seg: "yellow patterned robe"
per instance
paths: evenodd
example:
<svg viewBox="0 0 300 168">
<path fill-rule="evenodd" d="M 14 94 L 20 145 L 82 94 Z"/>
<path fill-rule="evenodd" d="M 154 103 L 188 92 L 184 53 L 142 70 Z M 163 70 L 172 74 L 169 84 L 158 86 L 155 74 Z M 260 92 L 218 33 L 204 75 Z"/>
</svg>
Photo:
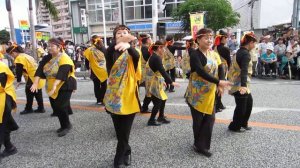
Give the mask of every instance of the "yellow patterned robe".
<svg viewBox="0 0 300 168">
<path fill-rule="evenodd" d="M 197 74 L 197 72 L 192 72 L 190 76 L 188 86 L 185 95 L 185 97 L 188 103 L 195 109 L 200 112 L 206 114 L 211 115 L 213 114 L 215 99 L 217 85 L 213 83 L 207 81 Z M 205 71 L 215 77 L 218 78 L 218 66 L 221 63 L 220 58 L 216 52 L 212 51 L 208 51 L 207 58 L 207 63 L 204 67 Z"/>
<path fill-rule="evenodd" d="M 240 91 L 239 90 L 241 86 L 241 80 L 240 76 L 241 70 L 236 60 L 236 56 L 234 56 L 233 59 L 232 65 L 228 73 L 228 77 L 229 81 L 233 83 L 233 85 L 229 91 L 229 94 L 232 94 L 238 91 Z M 252 72 L 252 60 L 250 60 L 248 68 L 247 87 L 247 92 L 249 95 L 250 91 L 250 84 Z"/>
<path fill-rule="evenodd" d="M 16 94 L 14 86 L 14 81 L 15 77 L 11 71 L 5 63 L 1 62 L 0 63 L 0 73 L 5 73 L 7 76 L 7 81 L 5 87 L 2 86 L 0 82 L 0 123 L 4 122 L 3 121 L 3 116 L 5 108 L 6 96 L 6 94 L 12 97 L 13 101 L 16 102 Z"/>
<path fill-rule="evenodd" d="M 140 112 L 140 105 L 138 97 L 138 81 L 141 80 L 141 53 L 137 68 L 135 71 L 133 60 L 131 56 L 130 56 L 127 51 L 122 53 L 122 54 L 116 61 L 112 67 L 108 80 L 108 84 L 104 99 L 105 108 L 109 112 L 119 115 L 127 115 L 135 113 Z"/>
<path fill-rule="evenodd" d="M 23 75 L 26 81 L 27 83 L 29 79 L 33 82 L 34 82 L 34 76 L 38 65 L 37 64 L 33 57 L 28 55 L 24 53 L 20 53 L 16 58 L 14 61 L 15 64 L 22 64 L 25 71 L 23 71 Z M 44 87 L 45 85 L 45 80 L 43 79 L 39 80 L 38 89 L 40 89 Z"/>
<path fill-rule="evenodd" d="M 47 62 L 43 68 L 43 71 L 46 77 L 46 86 L 47 92 L 50 92 L 52 90 L 54 82 L 55 82 L 57 73 L 58 73 L 59 67 L 63 65 L 70 65 L 72 66 L 72 70 L 73 71 L 69 72 L 68 77 L 73 77 L 75 80 L 75 67 L 73 62 L 69 56 L 65 53 L 62 53 L 60 56 L 54 57 L 48 62 Z M 51 97 L 51 98 L 56 99 L 58 95 L 58 93 L 60 89 L 64 83 L 64 81 L 61 81 L 57 86 L 57 87 L 54 94 Z"/>
<path fill-rule="evenodd" d="M 108 79 L 108 75 L 106 67 L 106 61 L 104 53 L 99 50 L 94 46 L 92 46 L 85 50 L 84 55 L 89 62 L 91 68 L 94 73 L 98 79 L 102 82 L 103 82 Z"/>
</svg>

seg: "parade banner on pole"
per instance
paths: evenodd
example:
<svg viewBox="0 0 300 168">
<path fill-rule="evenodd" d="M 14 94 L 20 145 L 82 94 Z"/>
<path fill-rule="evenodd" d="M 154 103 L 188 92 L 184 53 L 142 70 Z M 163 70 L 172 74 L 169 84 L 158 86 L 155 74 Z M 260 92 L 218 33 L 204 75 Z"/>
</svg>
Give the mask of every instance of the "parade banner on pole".
<svg viewBox="0 0 300 168">
<path fill-rule="evenodd" d="M 21 30 L 29 30 L 29 26 L 30 28 L 29 24 L 27 20 L 19 20 L 19 26 Z"/>
<path fill-rule="evenodd" d="M 197 31 L 204 27 L 204 13 L 190 13 L 190 18 L 191 30 L 191 34 L 194 39 L 196 39 L 196 35 Z"/>
</svg>

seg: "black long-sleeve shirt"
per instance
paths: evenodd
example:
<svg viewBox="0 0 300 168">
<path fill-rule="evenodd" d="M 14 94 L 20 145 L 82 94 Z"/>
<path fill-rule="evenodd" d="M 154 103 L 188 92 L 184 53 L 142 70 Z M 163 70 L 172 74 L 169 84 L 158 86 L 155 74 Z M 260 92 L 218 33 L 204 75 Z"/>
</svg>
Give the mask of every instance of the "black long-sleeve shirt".
<svg viewBox="0 0 300 168">
<path fill-rule="evenodd" d="M 205 55 L 198 49 L 196 50 L 191 50 L 190 53 L 190 61 L 191 73 L 194 72 L 195 72 L 200 76 L 206 80 L 213 83 L 217 84 L 219 83 L 219 79 L 218 79 L 206 72 L 206 69 L 205 71 L 204 67 L 207 63 L 207 59 Z"/>
<path fill-rule="evenodd" d="M 141 50 L 144 60 L 147 62 L 150 56 L 150 52 L 148 51 L 148 47 L 144 45 L 141 47 Z"/>
<path fill-rule="evenodd" d="M 226 61 L 228 65 L 228 69 L 231 65 L 231 62 L 230 49 L 224 46 L 224 44 L 219 44 L 221 45 L 217 46 L 217 50 L 220 56 L 224 58 Z"/>
<path fill-rule="evenodd" d="M 115 50 L 115 46 L 116 44 L 114 41 L 107 49 L 106 63 L 107 69 L 108 74 L 110 74 L 111 69 L 114 64 L 119 57 L 123 52 L 121 52 L 117 50 Z M 131 57 L 132 57 L 134 65 L 135 70 L 137 69 L 138 63 L 140 56 L 137 50 L 131 46 L 129 49 L 127 49 L 128 52 Z"/>
<path fill-rule="evenodd" d="M 23 64 L 17 63 L 16 64 L 16 74 L 17 82 L 21 82 L 23 71 L 25 71 L 23 68 Z"/>
<path fill-rule="evenodd" d="M 62 65 L 60 66 L 56 75 L 56 79 L 63 81 L 64 81 L 64 83 L 61 88 L 61 90 L 76 90 L 77 88 L 77 84 L 76 79 L 75 79 L 72 77 L 68 77 L 69 73 L 72 72 L 73 69 L 71 65 L 65 64 L 67 65 Z M 43 58 L 40 62 L 36 72 L 35 75 L 41 78 L 45 79 L 46 77 L 43 71 L 43 67 L 52 59 L 52 56 L 51 55 L 47 55 L 43 57 Z"/>
<path fill-rule="evenodd" d="M 246 48 L 242 47 L 237 51 L 236 55 L 236 59 L 237 63 L 239 66 L 241 70 L 240 77 L 241 75 L 241 85 L 242 87 L 246 87 L 247 86 L 247 82 L 248 72 L 249 62 L 251 61 L 251 57 L 249 52 Z"/>
<path fill-rule="evenodd" d="M 3 72 L 4 73 L 0 73 L 0 82 L 2 87 L 5 88 L 7 80 L 7 75 Z"/>
<path fill-rule="evenodd" d="M 168 84 L 172 84 L 173 81 L 172 80 L 165 70 L 162 63 L 162 59 L 157 54 L 153 53 L 151 57 L 149 59 L 149 65 L 152 71 L 155 72 L 159 71 L 159 72 L 163 77 L 164 78 L 166 83 Z"/>
<path fill-rule="evenodd" d="M 186 48 L 187 47 L 183 47 L 172 45 L 168 46 L 167 47 L 172 54 L 174 55 L 176 50 L 185 50 Z"/>
</svg>

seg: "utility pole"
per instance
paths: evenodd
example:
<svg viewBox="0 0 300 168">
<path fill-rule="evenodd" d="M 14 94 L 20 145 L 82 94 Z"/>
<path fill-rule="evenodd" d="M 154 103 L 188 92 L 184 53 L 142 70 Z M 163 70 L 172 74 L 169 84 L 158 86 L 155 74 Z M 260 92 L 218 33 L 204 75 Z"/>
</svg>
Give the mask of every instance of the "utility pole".
<svg viewBox="0 0 300 168">
<path fill-rule="evenodd" d="M 158 7 L 157 0 L 155 0 L 151 2 L 153 3 L 152 6 L 152 25 L 153 39 L 154 43 L 157 39 L 157 31 L 158 15 L 158 10 L 157 5 Z"/>
<path fill-rule="evenodd" d="M 292 21 L 292 27 L 296 28 L 297 30 L 299 26 L 298 27 L 299 23 L 299 6 L 300 0 L 294 0 L 293 10 Z"/>
<path fill-rule="evenodd" d="M 33 59 L 34 57 L 37 61 L 38 59 L 37 54 L 36 50 L 37 51 L 36 41 L 36 37 L 34 24 L 33 9 L 32 0 L 29 0 L 29 13 L 30 29 L 31 37 L 32 49 Z"/>
<path fill-rule="evenodd" d="M 6 0 L 6 8 L 8 12 L 9 21 L 10 27 L 10 36 L 12 37 L 10 37 L 13 42 L 16 42 L 15 30 L 14 25 L 12 13 L 11 8 L 11 2 L 10 0 Z"/>
<path fill-rule="evenodd" d="M 104 0 L 100 1 L 102 2 L 102 8 L 103 22 L 103 26 L 104 38 L 104 42 L 106 48 L 107 46 L 107 41 L 106 28 L 105 13 L 105 9 Z"/>
<path fill-rule="evenodd" d="M 253 31 L 254 30 L 253 17 L 253 13 L 254 3 L 259 0 L 251 0 L 248 4 L 251 8 L 251 17 L 250 15 L 251 19 L 251 24 L 250 22 L 251 26 L 251 30 Z"/>
</svg>

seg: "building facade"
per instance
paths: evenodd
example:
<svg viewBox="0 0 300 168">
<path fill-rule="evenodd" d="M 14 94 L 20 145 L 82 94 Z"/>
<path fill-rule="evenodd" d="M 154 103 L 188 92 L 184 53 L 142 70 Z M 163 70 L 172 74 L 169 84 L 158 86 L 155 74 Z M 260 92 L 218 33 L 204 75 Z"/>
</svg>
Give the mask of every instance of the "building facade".
<svg viewBox="0 0 300 168">
<path fill-rule="evenodd" d="M 152 0 L 104 0 L 104 5 L 107 37 L 112 37 L 114 27 L 119 24 L 126 24 L 130 28 L 132 32 L 136 32 L 141 33 L 143 32 L 152 34 L 152 9 L 153 7 Z M 88 24 L 90 29 L 91 35 L 96 34 L 103 35 L 103 25 L 102 0 L 86 0 L 87 2 Z M 173 22 L 171 16 L 172 10 L 178 7 L 185 0 L 166 0 L 165 12 L 159 13 L 159 22 L 165 22 L 166 24 L 167 34 L 173 34 L 180 33 L 180 22 Z M 160 0 L 157 2 L 161 2 Z"/>
<path fill-rule="evenodd" d="M 37 10 L 37 23 L 40 24 L 45 24 L 45 23 L 52 27 L 52 31 L 51 34 L 55 37 L 61 37 L 65 40 L 72 40 L 71 23 L 71 17 L 69 11 L 69 1 L 67 0 L 52 0 L 58 11 L 58 20 L 55 20 L 49 16 L 49 11 L 45 9 L 45 8 L 41 3 L 39 6 Z"/>
</svg>

